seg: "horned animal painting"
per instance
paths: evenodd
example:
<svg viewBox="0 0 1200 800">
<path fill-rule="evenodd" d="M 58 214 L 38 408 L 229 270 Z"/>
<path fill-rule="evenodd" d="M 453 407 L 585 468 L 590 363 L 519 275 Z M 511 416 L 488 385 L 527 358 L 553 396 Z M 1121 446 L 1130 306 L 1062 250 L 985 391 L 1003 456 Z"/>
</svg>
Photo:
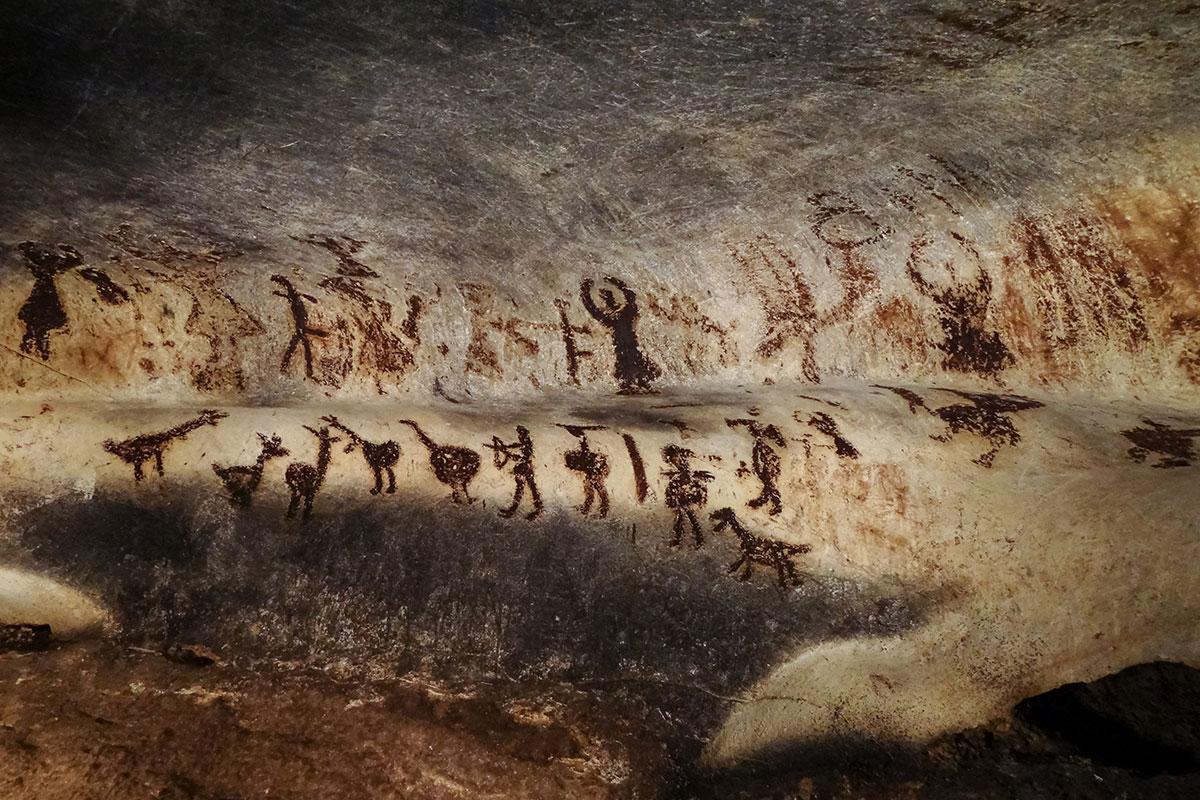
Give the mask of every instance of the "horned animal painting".
<svg viewBox="0 0 1200 800">
<path fill-rule="evenodd" d="M 305 430 L 314 435 L 318 441 L 318 451 L 315 464 L 300 462 L 293 462 L 287 466 L 285 477 L 286 483 L 291 495 L 286 514 L 290 519 L 302 504 L 302 520 L 307 521 L 312 516 L 315 497 L 325 480 L 331 460 L 331 445 L 341 440 L 332 435 L 328 427 L 316 429 L 304 425 Z"/>
<path fill-rule="evenodd" d="M 166 450 L 175 442 L 184 439 L 192 432 L 205 426 L 215 426 L 229 414 L 212 410 L 203 410 L 194 418 L 179 424 L 167 430 L 150 434 L 143 434 L 121 441 L 106 439 L 102 445 L 104 450 L 116 456 L 133 467 L 133 474 L 136 481 L 141 481 L 144 476 L 143 466 L 146 461 L 153 460 L 156 472 L 161 478 L 164 474 L 163 456 Z"/>
<path fill-rule="evenodd" d="M 275 434 L 269 437 L 258 432 L 257 436 L 261 445 L 261 450 L 254 464 L 246 466 L 223 466 L 213 463 L 212 468 L 224 485 L 228 493 L 231 503 L 238 506 L 247 507 L 251 504 L 255 492 L 261 482 L 265 466 L 269 460 L 289 455 L 289 451 L 283 447 L 280 437 Z"/>
<path fill-rule="evenodd" d="M 398 443 L 392 440 L 381 442 L 372 442 L 364 440 L 352 430 L 343 424 L 335 416 L 329 415 L 321 418 L 331 427 L 343 433 L 350 439 L 345 448 L 346 454 L 358 449 L 374 477 L 374 485 L 369 493 L 376 495 L 385 492 L 392 495 L 396 490 L 396 481 L 394 468 L 399 459 L 401 451 Z M 387 474 L 387 489 L 383 488 L 383 473 Z"/>
</svg>

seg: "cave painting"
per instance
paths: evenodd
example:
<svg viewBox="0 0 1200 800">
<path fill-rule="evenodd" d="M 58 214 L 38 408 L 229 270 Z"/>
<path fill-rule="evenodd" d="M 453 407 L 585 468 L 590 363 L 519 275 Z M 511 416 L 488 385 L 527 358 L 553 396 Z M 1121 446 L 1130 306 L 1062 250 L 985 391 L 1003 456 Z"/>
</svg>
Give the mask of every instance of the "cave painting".
<svg viewBox="0 0 1200 800">
<path fill-rule="evenodd" d="M 143 465 L 146 461 L 153 459 L 156 471 L 160 477 L 164 475 L 163 456 L 166 449 L 175 441 L 183 439 L 192 431 L 207 425 L 215 426 L 222 419 L 228 416 L 226 413 L 212 410 L 202 410 L 196 417 L 165 431 L 137 436 L 118 442 L 108 438 L 101 444 L 104 450 L 116 456 L 128 464 L 132 465 L 135 480 L 140 482 L 144 478 Z"/>
<path fill-rule="evenodd" d="M 843 436 L 835 420 L 828 414 L 821 412 L 815 412 L 810 414 L 806 424 L 828 437 L 833 441 L 836 454 L 841 458 L 857 459 L 859 455 L 858 449 Z M 801 421 L 800 412 L 796 412 L 794 418 L 797 422 Z"/>
<path fill-rule="evenodd" d="M 283 289 L 272 293 L 287 300 L 293 323 L 293 332 L 281 361 L 281 372 L 286 372 L 297 348 L 301 348 L 303 352 L 306 378 L 313 379 L 313 357 L 311 339 L 329 337 L 328 331 L 310 325 L 306 302 L 317 303 L 316 298 L 298 291 L 288 279 L 280 275 L 272 275 L 271 280 Z"/>
<path fill-rule="evenodd" d="M 606 486 L 606 481 L 610 470 L 607 458 L 604 454 L 591 449 L 587 435 L 588 431 L 604 430 L 605 426 L 560 424 L 557 426 L 563 428 L 578 439 L 578 448 L 564 452 L 564 464 L 570 470 L 580 474 L 584 490 L 584 499 L 578 510 L 583 515 L 587 517 L 598 497 L 597 514 L 599 518 L 606 518 L 609 510 L 609 497 Z"/>
<path fill-rule="evenodd" d="M 450 500 L 457 504 L 468 504 L 474 502 L 468 492 L 468 486 L 479 471 L 481 460 L 479 454 L 465 447 L 439 444 L 431 439 L 415 421 L 401 418 L 400 423 L 411 427 L 428 452 L 430 465 L 437 480 L 451 489 Z"/>
<path fill-rule="evenodd" d="M 513 498 L 510 506 L 499 511 L 500 517 L 512 517 L 521 505 L 525 492 L 528 491 L 533 508 L 525 516 L 527 520 L 533 520 L 542 513 L 543 503 L 536 481 L 533 461 L 534 447 L 528 428 L 522 425 L 516 425 L 517 440 L 508 444 L 495 435 L 490 444 L 483 445 L 493 450 L 493 462 L 496 469 L 502 470 L 511 462 L 511 473 L 515 481 Z"/>
<path fill-rule="evenodd" d="M 797 556 L 810 552 L 811 545 L 795 545 L 758 536 L 749 532 L 737 517 L 733 509 L 726 507 L 713 512 L 710 516 L 716 533 L 729 529 L 737 539 L 741 556 L 728 567 L 728 573 L 734 573 L 740 569 L 739 580 L 745 582 L 751 578 L 755 563 L 775 570 L 780 588 L 785 590 L 799 585 L 802 581 L 793 560 Z"/>
<path fill-rule="evenodd" d="M 973 283 L 955 281 L 954 259 L 945 259 L 940 268 L 951 276 L 950 284 L 943 288 L 934 285 L 922 269 L 930 263 L 928 236 L 918 236 L 911 241 L 909 257 L 906 266 L 907 275 L 917 289 L 934 303 L 944 338 L 935 345 L 944 353 L 943 366 L 952 371 L 994 376 L 1013 363 L 1013 356 L 997 332 L 985 329 L 992 298 L 992 282 L 976 247 L 963 236 L 955 232 L 949 232 L 959 251 L 968 257 L 957 261 L 973 264 L 977 276 Z"/>
<path fill-rule="evenodd" d="M 1200 437 L 1200 429 L 1177 429 L 1144 417 L 1142 426 L 1122 431 L 1122 435 L 1134 445 L 1128 451 L 1129 458 L 1143 464 L 1152 452 L 1160 457 L 1152 466 L 1156 468 L 1173 468 L 1190 466 L 1196 456 L 1193 438 Z"/>
<path fill-rule="evenodd" d="M 636 441 L 632 435 L 625 433 L 622 437 L 630 459 L 635 485 L 635 496 L 639 504 L 644 503 L 648 493 L 648 482 L 644 462 L 642 458 Z"/>
<path fill-rule="evenodd" d="M 57 276 L 80 266 L 84 262 L 81 254 L 69 245 L 59 244 L 56 251 L 45 245 L 27 241 L 19 244 L 18 248 L 27 263 L 26 267 L 34 277 L 34 284 L 28 298 L 17 313 L 25 329 L 20 345 L 21 352 L 40 357 L 44 361 L 50 358 L 50 335 L 53 331 L 67 328 L 68 320 L 55 281 Z"/>
<path fill-rule="evenodd" d="M 610 331 L 615 355 L 614 373 L 620 394 L 642 394 L 654 392 L 653 384 L 661 375 L 661 370 L 643 351 L 639 342 L 636 329 L 639 316 L 636 293 L 624 282 L 614 277 L 608 277 L 605 284 L 596 291 L 592 279 L 582 280 L 580 291 L 581 302 L 592 317 Z M 601 298 L 598 305 L 593 295 L 594 291 Z"/>
<path fill-rule="evenodd" d="M 374 484 L 370 492 L 374 496 L 384 491 L 389 494 L 396 492 L 396 481 L 394 470 L 401 453 L 399 444 L 393 440 L 378 442 L 366 441 L 354 431 L 344 425 L 335 416 L 330 415 L 320 418 L 325 422 L 348 437 L 349 441 L 343 451 L 348 454 L 358 448 L 374 478 Z M 385 491 L 383 487 L 383 475 L 386 471 L 388 485 Z"/>
<path fill-rule="evenodd" d="M 689 525 L 693 540 L 693 549 L 697 549 L 704 544 L 703 532 L 695 512 L 707 504 L 708 494 L 707 483 L 715 478 L 711 473 L 701 470 L 693 470 L 690 463 L 695 454 L 692 450 L 676 445 L 667 445 L 661 449 L 662 458 L 672 468 L 662 473 L 670 479 L 666 491 L 666 506 L 674 511 L 672 537 L 668 544 L 674 548 L 680 545 L 684 534 L 685 524 Z"/>
<path fill-rule="evenodd" d="M 975 434 L 989 443 L 990 448 L 972 461 L 989 469 L 1001 447 L 1019 444 L 1021 436 L 1009 414 L 1044 406 L 1041 402 L 1020 396 L 969 392 L 952 389 L 941 390 L 966 399 L 969 403 L 958 403 L 938 408 L 929 407 L 921 396 L 909 389 L 876 385 L 905 399 L 911 412 L 916 413 L 922 409 L 939 418 L 948 425 L 944 433 L 930 436 L 937 441 L 948 442 L 958 433 L 964 431 Z"/>
<path fill-rule="evenodd" d="M 331 434 L 328 427 L 323 427 L 318 430 L 305 425 L 305 429 L 313 434 L 319 441 L 317 460 L 315 465 L 302 462 L 293 462 L 286 468 L 285 481 L 291 493 L 289 505 L 286 514 L 288 518 L 292 518 L 303 500 L 302 520 L 306 521 L 311 517 L 315 497 L 323 483 L 330 463 L 331 445 L 341 440 Z"/>
<path fill-rule="evenodd" d="M 569 316 L 569 303 L 561 298 L 555 299 L 555 305 L 559 313 L 559 328 L 565 351 L 567 371 L 570 382 L 576 386 L 580 385 L 578 371 L 581 359 L 591 357 L 593 352 L 581 349 L 578 343 L 577 334 L 591 334 L 591 328 L 585 325 L 581 326 L 572 323 Z"/>
<path fill-rule="evenodd" d="M 368 242 L 343 235 L 336 236 L 316 234 L 310 234 L 304 237 L 291 236 L 294 240 L 324 249 L 334 256 L 339 262 L 337 272 L 341 275 L 353 277 L 379 278 L 379 274 L 361 262 L 357 260 L 356 256 Z"/>
<path fill-rule="evenodd" d="M 233 465 L 223 467 L 213 462 L 212 469 L 221 480 L 233 505 L 241 507 L 249 507 L 262 478 L 266 463 L 271 459 L 288 456 L 290 451 L 283 447 L 279 436 L 273 435 L 269 438 L 261 433 L 257 433 L 262 449 L 253 465 Z"/>
<path fill-rule="evenodd" d="M 762 485 L 758 496 L 747 501 L 747 505 L 752 508 L 758 508 L 767 505 L 769 515 L 776 515 L 782 512 L 782 503 L 777 484 L 781 470 L 781 461 L 779 455 L 772 445 L 786 448 L 786 442 L 780 430 L 774 424 L 762 424 L 754 419 L 725 419 L 728 428 L 745 427 L 753 439 L 751 470 Z"/>
</svg>

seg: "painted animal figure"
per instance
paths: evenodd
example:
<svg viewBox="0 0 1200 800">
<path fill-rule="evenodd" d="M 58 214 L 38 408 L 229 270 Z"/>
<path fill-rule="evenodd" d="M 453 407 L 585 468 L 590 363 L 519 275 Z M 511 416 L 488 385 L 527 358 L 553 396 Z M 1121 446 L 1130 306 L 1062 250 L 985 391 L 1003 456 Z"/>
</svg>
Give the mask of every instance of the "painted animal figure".
<svg viewBox="0 0 1200 800">
<path fill-rule="evenodd" d="M 451 501 L 458 504 L 466 504 L 474 502 L 468 492 L 468 486 L 479 471 L 481 461 L 479 454 L 467 448 L 440 444 L 429 438 L 415 421 L 403 418 L 400 423 L 412 427 L 418 437 L 429 453 L 429 461 L 437 480 L 451 488 Z"/>
<path fill-rule="evenodd" d="M 1152 465 L 1157 468 L 1170 468 L 1190 466 L 1195 457 L 1195 447 L 1192 441 L 1194 437 L 1200 437 L 1200 429 L 1175 429 L 1168 425 L 1143 417 L 1142 426 L 1123 431 L 1122 435 L 1134 445 L 1127 450 L 1130 459 L 1142 464 L 1152 452 L 1159 455 L 1159 460 Z"/>
<path fill-rule="evenodd" d="M 707 471 L 691 469 L 690 460 L 696 455 L 692 450 L 675 445 L 669 445 L 661 449 L 662 458 L 674 469 L 663 471 L 670 479 L 666 491 L 666 506 L 674 511 L 673 535 L 668 545 L 675 547 L 680 545 L 684 531 L 685 521 L 689 524 L 693 539 L 693 549 L 697 549 L 704 544 L 703 534 L 695 511 L 706 504 L 708 497 L 707 483 L 715 477 Z"/>
<path fill-rule="evenodd" d="M 331 415 L 322 417 L 329 425 L 347 435 L 350 440 L 344 449 L 344 453 L 349 453 L 358 448 L 367 464 L 373 473 L 375 483 L 370 493 L 375 495 L 385 491 L 390 494 L 396 492 L 396 483 L 394 468 L 401 453 L 400 445 L 393 439 L 380 443 L 366 441 L 340 422 L 336 417 Z M 386 471 L 388 482 L 387 489 L 383 490 L 383 475 Z"/>
<path fill-rule="evenodd" d="M 776 570 L 780 588 L 786 589 L 798 586 L 802 581 L 793 561 L 794 557 L 810 552 L 811 545 L 795 545 L 754 535 L 747 530 L 731 508 L 725 507 L 713 512 L 710 516 L 715 532 L 722 532 L 728 527 L 737 538 L 742 555 L 727 570 L 730 574 L 740 569 L 739 581 L 748 581 L 753 573 L 753 565 L 757 563 Z"/>
<path fill-rule="evenodd" d="M 900 387 L 876 385 L 898 395 L 906 401 L 911 412 L 916 414 L 921 408 L 945 422 L 947 427 L 943 433 L 930 436 L 937 442 L 950 442 L 957 433 L 964 431 L 972 433 L 989 442 L 990 448 L 972 461 L 986 468 L 991 468 L 1001 447 L 1014 446 L 1020 442 L 1021 436 L 1009 414 L 1015 412 L 1043 407 L 1041 402 L 1016 395 L 967 392 L 955 389 L 943 390 L 966 399 L 969 403 L 957 403 L 937 408 L 927 405 L 922 397 L 913 391 Z"/>
<path fill-rule="evenodd" d="M 108 438 L 102 443 L 103 449 L 133 466 L 135 480 L 140 481 L 144 478 L 143 464 L 153 458 L 156 471 L 160 477 L 164 475 L 163 458 L 164 452 L 172 442 L 185 438 L 187 434 L 196 429 L 208 425 L 214 426 L 229 414 L 213 410 L 203 410 L 194 418 L 163 432 L 141 435 L 118 442 Z"/>
<path fill-rule="evenodd" d="M 306 430 L 316 436 L 319 442 L 316 465 L 300 462 L 293 462 L 286 468 L 285 481 L 292 494 L 286 516 L 290 518 L 294 515 L 302 500 L 303 510 L 302 519 L 306 521 L 311 517 L 314 499 L 324 480 L 330 461 L 331 445 L 341 440 L 331 434 L 328 427 L 323 427 L 318 430 L 305 426 Z"/>
<path fill-rule="evenodd" d="M 233 465 L 223 467 L 213 462 L 212 469 L 224 484 L 232 504 L 242 507 L 247 507 L 251 505 L 253 495 L 259 486 L 266 463 L 272 459 L 289 455 L 289 451 L 283 447 L 279 435 L 269 437 L 259 432 L 257 436 L 261 444 L 261 450 L 254 464 L 250 465 Z"/>
</svg>

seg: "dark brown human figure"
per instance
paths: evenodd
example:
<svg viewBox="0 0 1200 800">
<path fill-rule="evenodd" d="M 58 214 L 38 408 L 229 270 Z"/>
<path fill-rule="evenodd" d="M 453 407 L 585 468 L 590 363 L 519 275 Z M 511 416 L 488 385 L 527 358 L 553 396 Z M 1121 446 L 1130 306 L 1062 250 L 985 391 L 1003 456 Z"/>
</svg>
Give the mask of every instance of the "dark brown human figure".
<svg viewBox="0 0 1200 800">
<path fill-rule="evenodd" d="M 758 496 L 748 501 L 747 505 L 752 508 L 758 508 L 769 504 L 768 514 L 776 515 L 782 512 L 782 504 L 777 482 L 781 472 L 781 459 L 771 444 L 786 448 L 786 442 L 782 434 L 774 424 L 763 424 L 751 419 L 726 419 L 727 426 L 732 429 L 742 426 L 746 428 L 753 438 L 751 469 L 760 482 L 762 487 Z"/>
<path fill-rule="evenodd" d="M 559 424 L 580 441 L 577 449 L 564 452 L 564 463 L 567 468 L 581 475 L 584 491 L 584 502 L 577 508 L 583 516 L 587 516 L 598 497 L 597 514 L 599 518 L 606 518 L 609 510 L 609 497 L 606 487 L 606 481 L 610 470 L 607 458 L 604 454 L 590 449 L 586 431 L 605 430 L 604 426 L 569 425 Z"/>
<path fill-rule="evenodd" d="M 185 437 L 189 432 L 206 425 L 214 426 L 228 414 L 212 410 L 202 410 L 197 417 L 165 431 L 151 434 L 144 434 L 119 442 L 108 439 L 101 444 L 105 450 L 133 466 L 135 480 L 140 481 L 144 478 L 143 465 L 146 461 L 153 459 L 156 471 L 160 477 L 164 475 L 163 454 L 170 444 Z"/>
<path fill-rule="evenodd" d="M 316 465 L 300 462 L 293 462 L 286 468 L 285 481 L 291 493 L 291 497 L 286 516 L 292 518 L 303 499 L 302 521 L 307 521 L 311 516 L 315 497 L 325 478 L 330 461 L 331 445 L 341 440 L 339 437 L 332 436 L 328 428 L 324 426 L 318 430 L 305 426 L 303 427 L 317 437 L 319 444 Z"/>
<path fill-rule="evenodd" d="M 686 521 L 689 525 L 693 539 L 693 549 L 697 549 L 704 544 L 703 534 L 695 512 L 707 504 L 708 494 L 706 483 L 715 477 L 707 471 L 691 470 L 690 461 L 696 454 L 689 449 L 674 445 L 667 445 L 661 449 L 663 460 L 673 468 L 662 473 L 670 478 L 666 491 L 666 506 L 674 511 L 673 535 L 668 545 L 675 547 L 680 546 Z"/>
<path fill-rule="evenodd" d="M 250 507 L 253 495 L 260 484 L 266 463 L 271 459 L 289 455 L 289 451 L 283 447 L 279 436 L 273 435 L 269 438 L 261 433 L 257 433 L 261 446 L 261 452 L 253 465 L 233 465 L 223 467 L 213 462 L 212 469 L 222 481 L 228 493 L 232 504 L 242 507 Z"/>
<path fill-rule="evenodd" d="M 396 492 L 396 480 L 393 468 L 398 461 L 401 451 L 399 444 L 392 440 L 379 443 L 366 441 L 340 422 L 335 416 L 323 416 L 322 420 L 349 437 L 349 442 L 344 449 L 344 453 L 350 453 L 357 447 L 374 476 L 374 485 L 370 493 L 375 496 L 383 491 L 390 494 Z M 386 490 L 383 489 L 383 472 L 387 473 L 388 483 Z"/>
<path fill-rule="evenodd" d="M 451 488 L 451 501 L 458 504 L 474 503 L 468 492 L 468 486 L 480 469 L 480 455 L 468 448 L 438 444 L 428 437 L 415 421 L 401 418 L 400 423 L 412 427 L 418 437 L 429 453 L 429 461 L 437 480 Z"/>
<path fill-rule="evenodd" d="M 581 285 L 581 300 L 585 308 L 592 317 L 611 332 L 615 356 L 614 374 L 621 394 L 644 394 L 653 392 L 652 383 L 661 376 L 661 370 L 642 352 L 636 330 L 639 313 L 636 293 L 621 280 L 610 277 L 605 280 L 614 288 L 602 287 L 599 292 L 602 305 L 597 305 L 593 297 L 593 280 L 585 279 Z"/>
<path fill-rule="evenodd" d="M 499 511 L 500 516 L 507 518 L 513 516 L 521 504 L 525 491 L 528 490 L 534 508 L 526 515 L 526 519 L 533 520 L 543 512 L 543 502 L 536 484 L 533 461 L 534 449 L 529 430 L 524 426 L 516 425 L 517 441 L 510 443 L 503 442 L 499 437 L 493 436 L 491 445 L 484 445 L 493 450 L 493 462 L 496 469 L 502 470 L 511 461 L 513 465 L 511 471 L 515 482 L 513 499 L 510 506 Z"/>
<path fill-rule="evenodd" d="M 1157 453 L 1161 458 L 1151 466 L 1158 468 L 1173 468 L 1190 466 L 1196 455 L 1192 438 L 1200 436 L 1200 429 L 1176 429 L 1143 417 L 1141 421 L 1143 426 L 1122 431 L 1122 435 L 1134 445 L 1128 451 L 1128 455 L 1137 463 L 1144 463 L 1150 453 Z"/>
<path fill-rule="evenodd" d="M 802 579 L 793 561 L 793 557 L 811 552 L 811 545 L 795 545 L 757 536 L 748 531 L 731 508 L 725 507 L 714 512 L 709 516 L 714 525 L 714 532 L 722 532 L 728 527 L 737 538 L 742 555 L 728 567 L 727 573 L 743 570 L 737 578 L 743 582 L 749 580 L 753 573 L 754 564 L 761 564 L 775 570 L 780 588 L 785 590 L 800 585 Z"/>
<path fill-rule="evenodd" d="M 73 247 L 63 244 L 58 245 L 56 251 L 45 245 L 27 241 L 19 244 L 18 248 L 27 263 L 26 267 L 34 277 L 34 285 L 28 298 L 18 312 L 18 318 L 24 323 L 25 329 L 20 348 L 23 352 L 48 360 L 50 356 L 49 338 L 52 331 L 67 328 L 68 320 L 55 281 L 56 277 L 81 265 L 83 261 L 81 254 Z"/>
<path fill-rule="evenodd" d="M 298 346 L 303 349 L 306 378 L 313 379 L 313 359 L 311 338 L 323 338 L 329 335 L 328 331 L 309 325 L 308 311 L 305 302 L 317 302 L 316 298 L 298 291 L 289 280 L 280 275 L 273 275 L 270 280 L 281 286 L 284 291 L 277 291 L 272 294 L 287 299 L 293 322 L 294 331 L 281 361 L 281 371 L 285 373 Z"/>
</svg>

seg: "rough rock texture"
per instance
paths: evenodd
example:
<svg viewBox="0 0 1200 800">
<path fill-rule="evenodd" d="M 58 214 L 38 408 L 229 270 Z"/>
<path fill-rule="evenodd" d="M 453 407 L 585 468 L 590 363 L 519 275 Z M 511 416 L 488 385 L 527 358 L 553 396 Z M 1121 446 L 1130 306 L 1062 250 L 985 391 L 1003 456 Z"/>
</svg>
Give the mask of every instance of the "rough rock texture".
<svg viewBox="0 0 1200 800">
<path fill-rule="evenodd" d="M 1007 717 L 1021 699 L 1148 661 L 1200 665 L 1197 458 L 1200 368 L 1200 9 L 1193 3 L 725 3 L 293 3 L 67 3 L 25 10 L 0 37 L 0 391 L 0 624 L 50 625 L 60 638 L 100 631 L 135 646 L 208 648 L 264 682 L 282 670 L 336 670 L 348 680 L 487 682 L 499 698 L 542 686 L 619 687 L 635 712 L 669 721 L 639 734 L 672 750 L 660 772 L 682 787 L 702 768 L 754 765 L 798 749 L 823 759 L 859 746 L 921 746 Z"/>
</svg>

